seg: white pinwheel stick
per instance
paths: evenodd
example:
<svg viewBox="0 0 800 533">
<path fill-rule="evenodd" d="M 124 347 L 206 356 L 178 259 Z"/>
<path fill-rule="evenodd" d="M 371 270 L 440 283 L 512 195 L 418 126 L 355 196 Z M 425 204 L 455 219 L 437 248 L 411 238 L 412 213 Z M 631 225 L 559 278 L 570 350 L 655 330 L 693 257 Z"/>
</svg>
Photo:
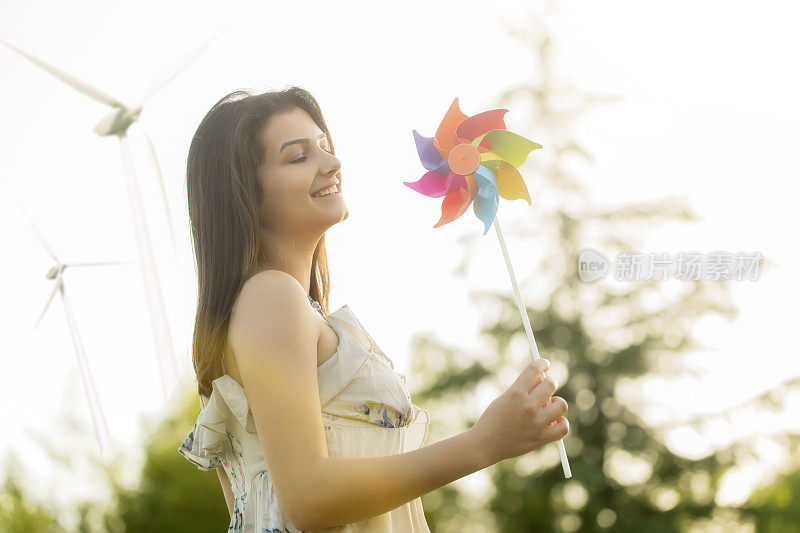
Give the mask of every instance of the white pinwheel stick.
<svg viewBox="0 0 800 533">
<path fill-rule="evenodd" d="M 514 272 L 513 268 L 502 233 L 497 215 L 495 215 L 493 223 L 503 254 L 515 295 L 516 301 L 529 342 L 534 361 L 540 358 L 540 357 L 534 337 L 532 328 Z M 556 443 L 557 445 L 565 478 L 571 478 L 572 476 L 564 444 L 563 439 L 559 439 Z M 546 371 L 542 374 L 546 378 Z"/>
</svg>

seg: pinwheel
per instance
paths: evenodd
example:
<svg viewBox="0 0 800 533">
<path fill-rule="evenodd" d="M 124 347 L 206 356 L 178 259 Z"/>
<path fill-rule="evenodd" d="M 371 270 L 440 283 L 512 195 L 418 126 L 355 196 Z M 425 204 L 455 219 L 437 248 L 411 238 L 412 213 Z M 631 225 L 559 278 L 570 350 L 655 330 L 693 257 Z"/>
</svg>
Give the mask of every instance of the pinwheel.
<svg viewBox="0 0 800 533">
<path fill-rule="evenodd" d="M 532 202 L 524 181 L 518 169 L 525 161 L 532 150 L 543 147 L 539 144 L 507 130 L 503 119 L 506 109 L 494 109 L 469 117 L 461 111 L 456 97 L 440 124 L 434 137 L 425 137 L 413 130 L 419 156 L 423 166 L 427 171 L 417 182 L 404 182 L 405 185 L 426 196 L 437 198 L 443 196 L 441 218 L 433 227 L 439 227 L 460 217 L 472 203 L 475 214 L 484 224 L 484 236 L 496 217 L 500 197 L 510 200 L 524 199 L 532 206 Z"/>
<path fill-rule="evenodd" d="M 504 121 L 505 109 L 495 109 L 469 116 L 460 111 L 457 96 L 441 121 L 434 137 L 427 138 L 412 130 L 421 163 L 427 171 L 417 182 L 402 182 L 408 187 L 428 197 L 438 198 L 443 196 L 440 220 L 432 227 L 436 228 L 460 218 L 472 203 L 475 215 L 483 222 L 485 236 L 492 224 L 495 228 L 534 360 L 540 358 L 526 308 L 523 301 L 500 227 L 497 213 L 500 197 L 508 200 L 525 199 L 531 207 L 532 202 L 524 181 L 518 169 L 525 161 L 531 151 L 543 146 L 507 130 Z M 570 479 L 571 471 L 562 438 L 557 444 L 565 477 Z"/>
</svg>

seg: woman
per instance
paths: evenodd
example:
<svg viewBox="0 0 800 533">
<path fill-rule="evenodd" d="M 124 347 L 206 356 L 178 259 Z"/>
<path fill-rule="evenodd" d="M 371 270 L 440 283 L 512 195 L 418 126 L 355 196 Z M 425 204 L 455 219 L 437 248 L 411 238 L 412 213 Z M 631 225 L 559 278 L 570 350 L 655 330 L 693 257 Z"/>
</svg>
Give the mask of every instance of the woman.
<svg viewBox="0 0 800 533">
<path fill-rule="evenodd" d="M 561 438 L 568 432 L 565 400 L 552 396 L 558 386 L 554 378 L 540 379 L 549 362 L 543 358 L 526 367 L 509 389 L 492 402 L 472 428 L 462 434 L 425 446 L 429 413 L 412 403 L 405 381 L 347 305 L 328 315 L 329 280 L 324 237 L 327 229 L 349 217 L 343 195 L 341 165 L 317 101 L 304 89 L 293 87 L 260 95 L 238 90 L 219 100 L 202 121 L 191 143 L 187 168 L 188 203 L 198 275 L 198 303 L 193 343 L 193 361 L 203 406 L 194 427 L 179 451 L 202 470 L 217 469 L 231 515 L 229 531 L 269 531 L 428 532 L 420 496 L 503 459 L 517 456 Z"/>
</svg>

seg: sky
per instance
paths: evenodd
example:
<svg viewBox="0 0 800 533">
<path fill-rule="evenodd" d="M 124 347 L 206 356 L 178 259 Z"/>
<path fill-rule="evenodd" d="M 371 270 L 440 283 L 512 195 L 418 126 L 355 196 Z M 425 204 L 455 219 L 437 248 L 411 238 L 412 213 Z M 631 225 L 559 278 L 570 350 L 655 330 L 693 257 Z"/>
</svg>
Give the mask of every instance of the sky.
<svg viewBox="0 0 800 533">
<path fill-rule="evenodd" d="M 461 255 L 458 237 L 482 231 L 472 213 L 432 232 L 440 207 L 399 184 L 422 176 L 411 129 L 430 137 L 455 96 L 467 115 L 490 109 L 504 88 L 536 75 L 532 52 L 506 34 L 506 24 L 530 28 L 545 23 L 554 36 L 557 81 L 587 92 L 618 95 L 621 101 L 592 110 L 572 128 L 577 140 L 592 153 L 593 162 L 572 168 L 602 206 L 681 196 L 703 219 L 687 227 L 668 225 L 646 235 L 644 252 L 759 251 L 771 262 L 757 281 L 733 282 L 732 294 L 740 315 L 731 322 L 712 317 L 697 321 L 695 332 L 708 349 L 683 357 L 700 375 L 658 376 L 622 387 L 631 398 L 645 397 L 643 416 L 655 424 L 723 410 L 800 373 L 800 360 L 793 336 L 800 294 L 797 277 L 798 249 L 791 242 L 800 218 L 795 206 L 800 164 L 794 156 L 800 137 L 800 83 L 793 55 L 800 43 L 793 26 L 799 8 L 786 3 L 763 3 L 756 12 L 744 2 L 674 2 L 662 7 L 633 1 L 575 2 L 558 6 L 544 2 L 406 2 L 403 10 L 389 10 L 367 2 L 309 2 L 307 10 L 268 2 L 15 2 L 0 0 L 0 37 L 124 101 L 134 102 L 159 74 L 228 23 L 242 17 L 233 29 L 145 103 L 139 122 L 128 131 L 164 285 L 182 384 L 192 382 L 190 351 L 195 279 L 185 198 L 185 163 L 190 139 L 201 118 L 221 96 L 239 87 L 260 90 L 296 85 L 309 89 L 322 105 L 342 165 L 350 219 L 330 229 L 326 237 L 332 280 L 331 311 L 347 303 L 401 372 L 408 373 L 411 338 L 428 333 L 447 343 L 472 348 L 486 342 L 476 337 L 481 319 L 469 296 L 480 290 L 512 291 L 494 231 L 478 241 L 468 278 L 453 276 Z M 44 277 L 51 263 L 19 207 L 24 207 L 62 261 L 129 261 L 128 265 L 67 269 L 66 287 L 115 446 L 135 458 L 145 431 L 170 409 L 160 390 L 118 140 L 92 132 L 108 108 L 63 85 L 7 48 L 0 46 L 0 269 L 0 322 L 7 349 L 2 357 L 9 376 L 0 392 L 3 403 L 0 454 L 12 453 L 34 474 L 27 482 L 42 496 L 66 475 L 46 463 L 35 435 L 90 464 L 98 451 L 61 301 L 56 297 L 39 326 L 33 328 L 53 285 Z M 697 458 L 733 439 L 798 425 L 798 394 L 787 400 L 787 414 L 774 420 L 756 412 L 700 435 L 684 429 L 666 435 L 670 447 Z M 725 481 L 720 503 L 742 501 L 755 484 L 788 459 L 763 443 L 763 463 L 746 463 Z M 165 180 L 179 252 L 174 260 L 142 131 L 153 139 Z M 537 245 L 505 235 L 518 278 L 528 275 Z M 504 202 L 499 213 L 500 222 L 524 216 L 525 202 Z M 59 440 L 71 419 L 84 426 L 86 437 L 70 443 Z M 68 498 L 93 497 L 96 482 L 78 483 Z M 522 129 L 523 115 L 512 107 L 506 117 L 509 130 Z M 533 176 L 526 177 L 533 198 L 541 191 Z M 477 473 L 469 477 L 476 486 L 487 481 Z"/>
</svg>

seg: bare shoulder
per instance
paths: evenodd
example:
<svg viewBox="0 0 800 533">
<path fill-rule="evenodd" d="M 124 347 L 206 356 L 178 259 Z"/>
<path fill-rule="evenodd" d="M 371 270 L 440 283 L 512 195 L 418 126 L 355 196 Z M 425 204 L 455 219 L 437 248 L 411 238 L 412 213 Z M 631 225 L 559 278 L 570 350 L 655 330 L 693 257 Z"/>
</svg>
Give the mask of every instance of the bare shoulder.
<svg viewBox="0 0 800 533">
<path fill-rule="evenodd" d="M 245 282 L 233 307 L 228 330 L 228 337 L 239 367 L 248 365 L 242 358 L 262 357 L 266 354 L 265 345 L 274 347 L 269 353 L 278 355 L 301 352 L 306 356 L 310 348 L 315 368 L 317 363 L 316 352 L 319 330 L 310 309 L 306 292 L 297 280 L 290 275 L 278 270 L 265 270 L 253 276 Z M 247 379 L 241 371 L 243 382 Z"/>
<path fill-rule="evenodd" d="M 294 277 L 280 270 L 264 270 L 252 276 L 246 281 L 241 289 L 236 302 L 237 306 L 242 301 L 252 301 L 254 298 L 259 301 L 264 301 L 266 296 L 268 300 L 279 300 L 276 298 L 269 298 L 271 295 L 280 296 L 300 295 L 307 299 L 304 289 Z"/>
<path fill-rule="evenodd" d="M 296 279 L 287 273 L 277 270 L 266 270 L 258 273 L 247 280 L 241 290 L 234 304 L 231 314 L 231 333 L 246 331 L 249 328 L 263 329 L 267 325 L 276 326 L 289 323 L 302 327 L 305 321 L 303 319 L 308 316 L 308 300 L 304 289 Z"/>
</svg>

